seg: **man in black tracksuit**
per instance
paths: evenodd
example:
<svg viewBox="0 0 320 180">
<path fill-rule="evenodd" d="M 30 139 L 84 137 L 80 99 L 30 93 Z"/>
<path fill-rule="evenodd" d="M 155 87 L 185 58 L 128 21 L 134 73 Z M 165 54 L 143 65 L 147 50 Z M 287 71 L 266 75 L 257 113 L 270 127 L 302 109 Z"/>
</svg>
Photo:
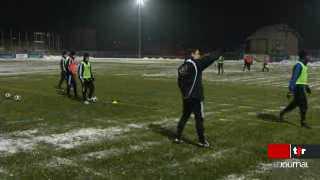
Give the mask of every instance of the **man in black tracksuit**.
<svg viewBox="0 0 320 180">
<path fill-rule="evenodd" d="M 66 78 L 67 74 L 66 70 L 67 58 L 67 52 L 64 51 L 62 54 L 62 57 L 60 61 L 60 68 L 61 72 L 60 75 L 60 79 L 57 87 L 58 89 L 62 89 L 62 85 L 64 81 L 67 81 L 67 76 Z"/>
<path fill-rule="evenodd" d="M 217 60 L 219 56 L 215 57 L 207 56 L 201 58 L 199 50 L 191 50 L 190 53 L 191 57 L 186 59 L 185 63 L 179 67 L 178 72 L 179 73 L 178 82 L 182 95 L 183 99 L 183 113 L 177 127 L 177 136 L 175 140 L 176 143 L 180 143 L 182 142 L 181 138 L 183 130 L 191 114 L 194 113 L 196 122 L 196 127 L 199 140 L 198 145 L 202 147 L 208 147 L 210 146 L 206 139 L 204 135 L 204 125 L 203 127 L 204 117 L 203 105 L 204 97 L 203 93 L 202 76 L 202 72 L 215 61 Z"/>
</svg>

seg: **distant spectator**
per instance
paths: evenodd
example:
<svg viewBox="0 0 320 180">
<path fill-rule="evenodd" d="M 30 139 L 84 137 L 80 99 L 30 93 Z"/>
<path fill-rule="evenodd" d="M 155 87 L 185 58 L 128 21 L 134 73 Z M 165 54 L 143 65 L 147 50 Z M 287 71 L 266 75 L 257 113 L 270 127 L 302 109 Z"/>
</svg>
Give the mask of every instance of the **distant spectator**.
<svg viewBox="0 0 320 180">
<path fill-rule="evenodd" d="M 262 72 L 266 72 L 264 71 L 269 72 L 269 68 L 270 56 L 268 55 L 267 54 L 264 58 L 264 59 L 263 65 Z"/>
</svg>

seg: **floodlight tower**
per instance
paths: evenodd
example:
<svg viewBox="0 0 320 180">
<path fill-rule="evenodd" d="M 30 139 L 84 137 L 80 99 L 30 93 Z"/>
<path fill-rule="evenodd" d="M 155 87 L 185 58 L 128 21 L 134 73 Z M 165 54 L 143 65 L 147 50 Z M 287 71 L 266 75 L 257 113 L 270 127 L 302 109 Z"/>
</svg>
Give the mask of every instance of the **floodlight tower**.
<svg viewBox="0 0 320 180">
<path fill-rule="evenodd" d="M 145 3 L 145 0 L 137 0 L 138 10 L 138 42 L 139 40 L 138 45 L 138 57 L 141 58 L 142 56 L 142 51 L 141 53 L 142 49 L 142 9 Z"/>
</svg>

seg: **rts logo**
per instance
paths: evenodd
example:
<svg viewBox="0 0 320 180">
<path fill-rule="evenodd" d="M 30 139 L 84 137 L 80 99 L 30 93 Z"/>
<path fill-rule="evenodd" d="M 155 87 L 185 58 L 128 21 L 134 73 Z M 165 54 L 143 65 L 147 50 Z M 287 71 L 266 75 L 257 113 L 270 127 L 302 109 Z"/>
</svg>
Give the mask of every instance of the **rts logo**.
<svg viewBox="0 0 320 180">
<path fill-rule="evenodd" d="M 294 147 L 293 150 L 294 155 L 299 158 L 303 155 L 304 155 L 306 151 L 307 150 L 303 148 L 300 146 L 296 146 L 298 147 Z"/>
</svg>

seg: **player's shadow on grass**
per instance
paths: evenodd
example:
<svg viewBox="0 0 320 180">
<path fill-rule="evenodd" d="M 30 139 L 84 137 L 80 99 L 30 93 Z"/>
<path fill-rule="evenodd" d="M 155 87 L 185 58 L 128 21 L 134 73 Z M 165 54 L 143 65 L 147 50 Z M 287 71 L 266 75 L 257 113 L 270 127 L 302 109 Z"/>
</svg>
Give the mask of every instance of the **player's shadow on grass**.
<svg viewBox="0 0 320 180">
<path fill-rule="evenodd" d="M 297 126 L 297 125 L 291 122 L 285 120 L 281 121 L 280 122 L 280 118 L 279 115 L 277 115 L 266 113 L 257 113 L 257 118 L 258 118 L 264 121 L 272 123 L 286 123 L 290 125 Z"/>
<path fill-rule="evenodd" d="M 173 141 L 176 137 L 176 132 L 167 128 L 163 127 L 160 125 L 154 124 L 150 124 L 148 127 L 154 132 L 166 137 L 171 141 Z M 187 138 L 183 137 L 182 136 L 182 141 L 183 139 L 184 143 L 196 146 L 198 146 L 198 144 Z"/>
</svg>

